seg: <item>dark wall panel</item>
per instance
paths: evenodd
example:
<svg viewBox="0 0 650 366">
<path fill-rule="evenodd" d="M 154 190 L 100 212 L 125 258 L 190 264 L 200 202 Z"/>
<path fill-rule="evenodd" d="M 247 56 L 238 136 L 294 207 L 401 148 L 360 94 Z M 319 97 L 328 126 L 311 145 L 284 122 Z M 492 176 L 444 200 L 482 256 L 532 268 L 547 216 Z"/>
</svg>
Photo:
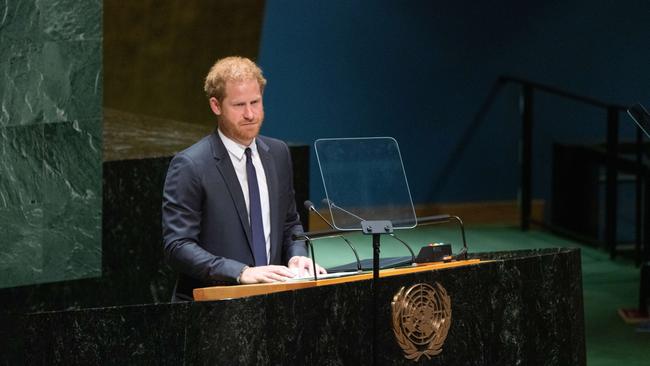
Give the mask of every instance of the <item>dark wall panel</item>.
<svg viewBox="0 0 650 366">
<path fill-rule="evenodd" d="M 235 54 L 257 59 L 264 7 L 264 1 L 208 0 L 168 1 L 145 0 L 139 1 L 104 0 L 104 54 L 105 84 L 104 107 L 135 113 L 193 123 L 211 124 L 214 120 L 203 92 L 203 81 L 209 69 L 218 58 Z"/>
</svg>

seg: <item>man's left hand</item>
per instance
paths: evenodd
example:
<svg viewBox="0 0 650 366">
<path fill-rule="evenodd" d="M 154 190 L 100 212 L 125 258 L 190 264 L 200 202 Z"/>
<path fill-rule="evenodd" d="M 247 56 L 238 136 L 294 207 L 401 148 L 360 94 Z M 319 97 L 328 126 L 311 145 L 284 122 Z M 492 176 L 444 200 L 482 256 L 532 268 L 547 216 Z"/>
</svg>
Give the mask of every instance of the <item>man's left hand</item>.
<svg viewBox="0 0 650 366">
<path fill-rule="evenodd" d="M 307 257 L 301 256 L 293 256 L 289 261 L 287 265 L 289 269 L 297 269 L 297 276 L 307 276 L 313 273 L 313 263 L 311 259 Z M 316 263 L 316 270 L 318 274 L 327 274 L 326 270 Z"/>
</svg>

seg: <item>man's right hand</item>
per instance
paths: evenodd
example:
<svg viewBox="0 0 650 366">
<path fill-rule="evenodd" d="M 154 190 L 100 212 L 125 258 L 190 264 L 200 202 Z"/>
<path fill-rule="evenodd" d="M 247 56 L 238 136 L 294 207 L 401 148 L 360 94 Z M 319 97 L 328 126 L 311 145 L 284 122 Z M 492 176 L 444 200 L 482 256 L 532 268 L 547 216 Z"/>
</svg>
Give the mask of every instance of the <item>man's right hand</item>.
<svg viewBox="0 0 650 366">
<path fill-rule="evenodd" d="M 269 266 L 247 267 L 242 273 L 240 279 L 240 284 L 268 283 L 270 282 L 285 281 L 295 276 L 295 274 L 285 266 L 275 265 L 267 265 Z"/>
</svg>

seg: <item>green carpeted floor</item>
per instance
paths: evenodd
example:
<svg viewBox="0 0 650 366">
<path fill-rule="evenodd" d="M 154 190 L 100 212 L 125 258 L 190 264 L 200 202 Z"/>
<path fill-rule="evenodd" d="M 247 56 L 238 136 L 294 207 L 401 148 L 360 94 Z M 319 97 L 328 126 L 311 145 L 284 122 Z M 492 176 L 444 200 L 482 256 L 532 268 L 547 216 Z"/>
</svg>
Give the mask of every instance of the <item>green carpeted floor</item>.
<svg viewBox="0 0 650 366">
<path fill-rule="evenodd" d="M 637 307 L 640 272 L 631 262 L 623 260 L 612 261 L 606 252 L 541 231 L 522 232 L 518 228 L 499 226 L 477 226 L 467 228 L 467 241 L 470 252 L 500 251 L 522 249 L 554 247 L 580 247 L 582 255 L 583 287 L 585 310 L 587 361 L 589 366 L 617 365 L 624 366 L 650 366 L 650 333 L 640 333 L 635 331 L 635 326 L 625 324 L 618 315 L 617 309 Z M 461 248 L 462 242 L 458 230 L 444 226 L 427 226 L 416 229 L 397 231 L 397 235 L 416 249 L 430 242 L 451 242 L 456 253 Z M 354 261 L 354 256 L 342 240 L 328 238 L 315 241 L 316 258 L 318 262 L 327 267 L 348 263 Z M 383 237 L 381 244 L 382 257 L 410 255 L 401 243 L 389 237 Z M 357 234 L 348 235 L 362 258 L 372 258 L 371 238 Z"/>
</svg>

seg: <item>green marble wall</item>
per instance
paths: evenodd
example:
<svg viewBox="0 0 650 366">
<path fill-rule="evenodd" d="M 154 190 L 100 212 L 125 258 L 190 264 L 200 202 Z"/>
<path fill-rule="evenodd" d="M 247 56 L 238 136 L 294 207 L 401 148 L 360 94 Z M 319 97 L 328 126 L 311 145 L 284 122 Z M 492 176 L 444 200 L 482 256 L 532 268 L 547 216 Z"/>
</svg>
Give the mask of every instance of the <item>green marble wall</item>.
<svg viewBox="0 0 650 366">
<path fill-rule="evenodd" d="M 0 288 L 97 276 L 101 275 L 102 88 L 102 2 L 98 0 L 10 0 L 0 3 Z"/>
</svg>

